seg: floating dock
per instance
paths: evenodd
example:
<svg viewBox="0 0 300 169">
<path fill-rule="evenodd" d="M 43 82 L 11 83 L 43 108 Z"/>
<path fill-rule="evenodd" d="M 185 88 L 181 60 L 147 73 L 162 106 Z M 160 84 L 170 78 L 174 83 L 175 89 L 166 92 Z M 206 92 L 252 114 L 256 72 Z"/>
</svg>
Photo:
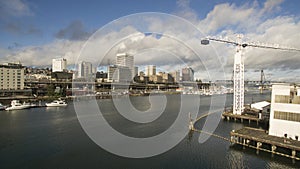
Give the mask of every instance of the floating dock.
<svg viewBox="0 0 300 169">
<path fill-rule="evenodd" d="M 272 136 L 268 134 L 265 130 L 247 127 L 243 127 L 245 128 L 239 129 L 240 130 L 230 132 L 230 142 L 234 144 L 239 144 L 244 146 L 253 148 L 257 150 L 257 152 L 260 150 L 267 152 L 268 152 L 282 156 L 288 157 L 293 159 L 300 160 L 300 141 L 293 140 L 288 138 Z"/>
</svg>

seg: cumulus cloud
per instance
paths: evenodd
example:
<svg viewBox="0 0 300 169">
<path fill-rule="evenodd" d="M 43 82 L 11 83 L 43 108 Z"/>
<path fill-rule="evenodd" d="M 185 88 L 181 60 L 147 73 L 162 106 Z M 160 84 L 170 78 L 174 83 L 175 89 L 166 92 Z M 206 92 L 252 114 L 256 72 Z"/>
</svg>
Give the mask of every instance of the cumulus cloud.
<svg viewBox="0 0 300 169">
<path fill-rule="evenodd" d="M 51 61 L 53 58 L 57 58 L 62 57 L 66 58 L 68 62 L 68 64 L 74 64 L 76 59 L 78 56 L 82 47 L 83 43 L 82 41 L 77 41 L 77 42 L 66 40 L 57 40 L 53 42 L 42 46 L 30 46 L 19 48 L 16 50 L 12 52 L 8 50 L 3 50 L 5 49 L 0 50 L 0 54 L 3 54 L 5 57 L 0 60 L 2 62 L 12 62 L 19 61 L 23 64 L 28 66 L 39 65 L 47 65 L 45 66 L 51 65 Z"/>
<path fill-rule="evenodd" d="M 74 21 L 64 28 L 60 30 L 55 34 L 56 40 L 51 43 L 36 47 L 32 46 L 24 47 L 13 52 L 0 50 L 7 57 L 3 60 L 19 60 L 25 63 L 25 65 L 45 65 L 49 64 L 50 60 L 55 57 L 64 57 L 68 59 L 68 63 L 74 64 L 78 59 L 103 64 L 112 63 L 117 52 L 126 51 L 135 55 L 135 60 L 137 65 L 142 65 L 153 64 L 158 65 L 165 71 L 177 70 L 185 66 L 190 66 L 197 72 L 198 78 L 207 78 L 208 74 L 205 70 L 209 69 L 221 74 L 220 64 L 216 62 L 221 62 L 227 75 L 227 79 L 231 79 L 235 47 L 231 45 L 213 42 L 206 46 L 200 45 L 200 39 L 208 35 L 236 40 L 236 33 L 244 33 L 243 40 L 247 42 L 264 42 L 263 45 L 274 44 L 280 44 L 286 47 L 300 47 L 300 24 L 299 19 L 289 16 L 274 15 L 279 11 L 282 0 L 268 0 L 261 6 L 257 4 L 258 2 L 247 3 L 239 6 L 233 3 L 225 3 L 216 5 L 206 16 L 204 19 L 198 19 L 197 13 L 189 5 L 189 1 L 181 0 L 177 2 L 178 9 L 174 14 L 181 16 L 190 21 L 204 34 L 198 34 L 193 31 L 193 26 L 189 26 L 189 23 L 182 24 L 174 23 L 174 20 L 169 20 L 163 17 L 149 17 L 137 27 L 133 27 L 130 23 L 118 23 L 120 27 L 113 27 L 99 37 L 92 37 L 86 45 L 91 45 L 90 49 L 85 54 L 79 53 L 85 41 L 93 32 L 86 29 L 81 21 Z M 286 75 L 291 75 L 295 72 L 300 72 L 298 64 L 300 61 L 299 52 L 285 51 L 254 48 L 245 48 L 245 69 L 250 70 L 264 69 L 267 72 L 273 72 L 272 80 L 287 79 Z M 161 36 L 153 35 L 149 36 L 140 31 L 144 29 L 149 32 L 153 31 L 164 34 Z M 216 76 L 212 73 L 209 77 L 217 79 L 221 76 Z M 246 72 L 246 77 L 250 79 L 257 79 L 254 77 L 248 76 Z M 103 61 L 98 60 L 104 55 Z"/>
<path fill-rule="evenodd" d="M 229 28 L 233 26 L 237 26 L 242 23 L 244 24 L 253 13 L 254 12 L 255 12 L 253 8 L 249 7 L 238 7 L 234 4 L 224 3 L 225 4 L 220 4 L 215 6 L 213 10 L 208 13 L 205 19 L 199 22 L 199 27 L 206 33 L 213 33 L 219 30 Z"/>
<path fill-rule="evenodd" d="M 288 16 L 276 15 L 277 12 L 281 10 L 280 5 L 283 1 L 279 0 L 274 1 L 270 0 L 267 0 L 261 8 L 256 3 L 237 6 L 234 4 L 225 3 L 216 5 L 213 10 L 208 13 L 205 19 L 199 21 L 198 26 L 204 33 L 220 38 L 228 38 L 234 41 L 236 38 L 236 34 L 243 33 L 244 35 L 243 42 L 254 42 L 263 45 L 271 46 L 273 45 L 287 48 L 292 47 L 299 47 L 300 43 L 298 40 L 300 36 L 297 32 L 300 32 L 300 22 L 296 17 Z M 276 76 L 273 76 L 273 80 L 288 78 L 285 74 L 277 72 L 290 70 L 295 72 L 299 70 L 300 55 L 299 52 L 253 48 L 245 48 L 245 68 L 250 70 L 263 69 L 276 72 Z M 230 76 L 230 70 L 232 70 L 233 62 L 234 49 L 228 45 L 211 42 L 211 45 L 213 45 L 219 53 L 227 58 L 227 63 L 225 68 Z M 293 81 L 298 80 L 294 78 Z"/>
<path fill-rule="evenodd" d="M 92 32 L 87 31 L 84 26 L 84 25 L 81 21 L 77 20 L 76 21 L 72 21 L 68 26 L 58 31 L 55 35 L 56 38 L 60 39 L 77 40 L 86 40 L 90 35 L 91 37 Z"/>
</svg>

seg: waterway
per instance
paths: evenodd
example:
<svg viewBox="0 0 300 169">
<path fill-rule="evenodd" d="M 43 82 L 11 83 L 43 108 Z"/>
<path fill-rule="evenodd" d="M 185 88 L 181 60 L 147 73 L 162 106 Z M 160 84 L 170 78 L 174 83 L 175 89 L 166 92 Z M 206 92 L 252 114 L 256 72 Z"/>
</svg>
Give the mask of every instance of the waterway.
<svg viewBox="0 0 300 169">
<path fill-rule="evenodd" d="M 256 153 L 256 150 L 239 146 L 233 146 L 227 141 L 213 136 L 203 143 L 198 142 L 199 133 L 190 133 L 176 146 L 170 150 L 162 154 L 147 158 L 128 158 L 115 155 L 106 151 L 93 142 L 84 131 L 81 127 L 74 109 L 73 102 L 69 102 L 69 105 L 65 108 L 48 108 L 44 107 L 25 110 L 11 111 L 0 111 L 0 168 L 168 168 L 172 169 L 177 168 L 210 168 L 214 169 L 235 168 L 300 168 L 300 163 L 291 159 L 263 152 Z M 160 133 L 167 129 L 173 122 L 176 117 L 176 109 L 178 109 L 180 100 L 177 96 L 167 95 L 168 103 L 164 114 L 152 123 L 140 124 L 131 123 L 123 119 L 115 108 L 112 99 L 97 100 L 107 120 L 114 128 L 124 134 L 134 137 L 149 137 Z M 224 137 L 229 138 L 229 132 L 234 129 L 238 129 L 244 126 L 249 126 L 248 122 L 242 123 L 236 123 L 221 120 L 214 134 Z M 131 97 L 132 104 L 139 110 L 145 110 L 149 108 L 149 99 L 145 96 Z M 262 95 L 258 93 L 246 93 L 246 104 L 253 101 L 270 100 L 270 93 L 268 92 Z M 211 96 L 200 96 L 200 102 L 199 115 L 207 113 L 211 100 Z M 206 119 L 196 122 L 195 127 L 201 129 Z M 227 95 L 226 103 L 229 107 L 232 103 L 232 95 Z M 83 102 L 87 106 L 92 103 L 88 101 Z M 249 124 L 253 127 L 261 127 L 254 124 Z"/>
</svg>

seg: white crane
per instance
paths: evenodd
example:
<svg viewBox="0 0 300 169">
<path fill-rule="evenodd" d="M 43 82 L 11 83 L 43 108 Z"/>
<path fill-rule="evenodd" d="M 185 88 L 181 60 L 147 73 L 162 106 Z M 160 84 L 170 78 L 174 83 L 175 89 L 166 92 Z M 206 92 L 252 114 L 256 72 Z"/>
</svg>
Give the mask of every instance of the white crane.
<svg viewBox="0 0 300 169">
<path fill-rule="evenodd" d="M 252 43 L 242 42 L 242 35 L 237 35 L 237 40 L 235 41 L 230 40 L 226 39 L 209 37 L 206 38 L 201 40 L 201 44 L 206 45 L 208 45 L 210 41 L 214 41 L 224 43 L 232 44 L 236 46 L 236 52 L 234 58 L 233 78 L 234 88 L 233 109 L 233 114 L 241 115 L 243 113 L 244 109 L 244 66 L 243 53 L 242 49 L 248 47 L 262 48 L 269 49 L 285 50 L 290 51 L 296 51 L 300 52 L 300 49 L 284 47 L 280 47 L 279 45 L 269 45 L 257 43 Z"/>
</svg>

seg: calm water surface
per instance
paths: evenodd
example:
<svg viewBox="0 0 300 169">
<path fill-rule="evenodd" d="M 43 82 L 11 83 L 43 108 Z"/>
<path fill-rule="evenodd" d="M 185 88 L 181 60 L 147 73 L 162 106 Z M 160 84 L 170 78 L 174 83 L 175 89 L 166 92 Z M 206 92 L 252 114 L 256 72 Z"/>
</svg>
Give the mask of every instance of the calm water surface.
<svg viewBox="0 0 300 169">
<path fill-rule="evenodd" d="M 299 162 L 294 162 L 290 159 L 262 152 L 256 155 L 256 150 L 248 148 L 243 149 L 241 146 L 230 146 L 229 142 L 215 137 L 211 137 L 204 143 L 200 144 L 198 141 L 199 133 L 189 133 L 185 139 L 172 149 L 160 155 L 148 158 L 138 159 L 132 159 L 117 156 L 106 151 L 97 145 L 85 134 L 78 121 L 72 102 L 65 108 L 39 108 L 24 110 L 13 111 L 9 112 L 5 111 L 0 111 L 0 168 L 171 168 L 246 168 L 300 168 Z M 112 100 L 98 100 L 98 103 L 107 121 L 117 130 L 127 135 L 138 137 L 147 137 L 155 135 L 164 131 L 170 126 L 176 117 L 176 112 L 180 99 L 176 96 L 168 96 L 168 105 L 163 115 L 153 123 L 138 125 L 125 120 L 119 115 L 113 105 Z M 233 129 L 238 129 L 250 124 L 235 123 L 221 120 L 214 134 L 220 135 L 229 138 L 229 132 Z M 149 102 L 147 97 L 132 97 L 131 100 L 133 105 L 140 110 L 145 110 L 149 108 Z M 246 102 L 264 100 L 270 98 L 270 92 L 263 95 L 253 93 L 251 94 L 246 94 Z M 210 96 L 201 96 L 200 100 L 201 104 L 199 112 L 199 115 L 207 112 L 210 104 Z M 204 119 L 196 123 L 196 127 L 201 129 L 206 119 Z M 227 95 L 227 106 L 231 105 L 232 101 L 232 95 Z M 84 104 L 88 105 L 90 101 L 84 101 Z M 257 127 L 255 123 L 252 127 Z"/>
</svg>

